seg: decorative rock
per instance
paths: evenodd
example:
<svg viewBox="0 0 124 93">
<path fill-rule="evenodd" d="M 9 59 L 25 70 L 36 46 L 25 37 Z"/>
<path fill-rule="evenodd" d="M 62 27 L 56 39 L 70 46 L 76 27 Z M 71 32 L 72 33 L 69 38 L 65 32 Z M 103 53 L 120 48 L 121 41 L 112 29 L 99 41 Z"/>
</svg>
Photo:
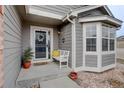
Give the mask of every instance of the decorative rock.
<svg viewBox="0 0 124 93">
<path fill-rule="evenodd" d="M 113 86 L 110 84 L 109 80 L 112 79 L 115 81 L 116 81 L 120 82 L 120 84 L 120 86 L 118 86 L 119 87 L 123 87 L 124 87 L 124 86 L 122 86 L 121 85 L 123 85 L 124 84 L 124 64 L 117 63 L 117 65 L 115 69 L 113 69 L 100 73 L 87 72 L 83 72 L 82 70 L 82 72 L 78 72 L 78 80 L 75 81 L 82 87 L 85 88 L 108 88 L 115 87 L 115 86 Z M 118 82 L 118 84 L 114 84 L 116 85 L 116 87 L 118 87 L 117 86 L 119 84 Z M 117 82 L 113 82 L 115 83 Z"/>
</svg>

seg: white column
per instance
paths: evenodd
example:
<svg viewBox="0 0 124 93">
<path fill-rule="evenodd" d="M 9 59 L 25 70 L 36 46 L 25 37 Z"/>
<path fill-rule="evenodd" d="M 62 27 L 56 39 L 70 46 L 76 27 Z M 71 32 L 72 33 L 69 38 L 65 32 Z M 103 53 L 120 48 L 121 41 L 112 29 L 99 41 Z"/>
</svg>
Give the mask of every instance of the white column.
<svg viewBox="0 0 124 93">
<path fill-rule="evenodd" d="M 76 21 L 77 20 L 73 19 L 72 28 L 72 68 L 75 69 L 76 61 L 76 30 L 75 25 Z"/>
<path fill-rule="evenodd" d="M 114 47 L 115 59 L 115 66 L 117 63 L 117 43 L 116 32 L 117 28 L 115 31 L 115 40 L 114 38 L 115 43 Z"/>
<path fill-rule="evenodd" d="M 97 61 L 97 68 L 99 68 L 99 71 L 101 69 L 102 65 L 102 25 L 99 21 L 99 23 L 97 23 L 97 58 L 98 56 Z"/>
</svg>

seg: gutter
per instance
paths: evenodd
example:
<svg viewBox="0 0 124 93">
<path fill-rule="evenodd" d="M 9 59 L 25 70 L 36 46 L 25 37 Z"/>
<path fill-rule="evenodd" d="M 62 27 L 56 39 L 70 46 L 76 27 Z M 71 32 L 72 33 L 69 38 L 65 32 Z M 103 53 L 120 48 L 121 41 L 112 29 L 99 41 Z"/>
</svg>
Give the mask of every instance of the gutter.
<svg viewBox="0 0 124 93">
<path fill-rule="evenodd" d="M 73 16 L 77 16 L 77 13 L 83 12 L 93 9 L 103 6 L 104 5 L 93 5 L 95 6 L 90 7 L 92 6 L 88 6 L 84 7 L 86 8 L 85 10 L 83 6 L 83 8 L 79 8 L 72 10 L 70 10 L 69 14 L 68 12 L 66 16 L 62 18 L 63 23 L 66 19 L 67 20 L 72 23 L 74 22 L 68 17 Z"/>
<path fill-rule="evenodd" d="M 62 19 L 63 23 L 66 19 L 67 20 L 71 23 L 74 24 L 73 20 L 70 19 L 70 15 L 71 16 L 69 13 Z"/>
<path fill-rule="evenodd" d="M 67 14 L 67 17 L 66 17 L 69 22 L 73 24 L 74 24 L 74 20 L 73 22 L 69 17 L 72 15 Z"/>
<path fill-rule="evenodd" d="M 74 24 L 73 20 L 70 19 L 70 18 L 72 11 L 71 9 L 69 13 L 67 13 L 67 15 L 62 19 L 63 23 L 66 19 L 67 20 L 71 23 Z"/>
</svg>

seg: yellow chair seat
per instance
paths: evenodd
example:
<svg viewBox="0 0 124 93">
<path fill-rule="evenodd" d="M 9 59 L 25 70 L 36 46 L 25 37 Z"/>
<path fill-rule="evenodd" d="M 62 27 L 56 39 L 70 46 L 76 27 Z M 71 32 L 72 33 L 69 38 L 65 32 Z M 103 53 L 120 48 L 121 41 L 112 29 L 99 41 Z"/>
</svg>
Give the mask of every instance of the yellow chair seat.
<svg viewBox="0 0 124 93">
<path fill-rule="evenodd" d="M 52 56 L 55 57 L 59 57 L 60 55 L 60 51 L 59 50 L 55 50 L 52 52 Z"/>
</svg>

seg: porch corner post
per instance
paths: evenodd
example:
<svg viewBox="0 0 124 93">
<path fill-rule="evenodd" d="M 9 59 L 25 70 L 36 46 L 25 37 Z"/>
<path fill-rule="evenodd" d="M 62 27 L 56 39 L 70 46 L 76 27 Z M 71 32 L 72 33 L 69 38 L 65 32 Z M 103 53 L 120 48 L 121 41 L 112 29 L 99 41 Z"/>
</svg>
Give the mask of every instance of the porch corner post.
<svg viewBox="0 0 124 93">
<path fill-rule="evenodd" d="M 75 24 L 76 20 L 75 22 L 76 19 L 73 19 L 72 28 L 72 69 L 75 70 L 76 60 L 76 31 Z"/>
<path fill-rule="evenodd" d="M 4 36 L 3 35 L 3 28 L 4 30 L 3 25 L 3 8 L 4 8 L 1 4 L 0 6 L 0 88 L 3 87 L 4 84 L 3 73 L 4 75 L 3 70 L 3 46 L 4 48 L 3 40 Z"/>
<path fill-rule="evenodd" d="M 102 35 L 102 25 L 99 21 L 97 24 L 97 57 L 98 55 L 97 63 L 97 67 L 99 70 L 100 71 L 101 71 L 102 63 L 102 41 L 101 43 L 102 37 L 101 39 Z"/>
</svg>

